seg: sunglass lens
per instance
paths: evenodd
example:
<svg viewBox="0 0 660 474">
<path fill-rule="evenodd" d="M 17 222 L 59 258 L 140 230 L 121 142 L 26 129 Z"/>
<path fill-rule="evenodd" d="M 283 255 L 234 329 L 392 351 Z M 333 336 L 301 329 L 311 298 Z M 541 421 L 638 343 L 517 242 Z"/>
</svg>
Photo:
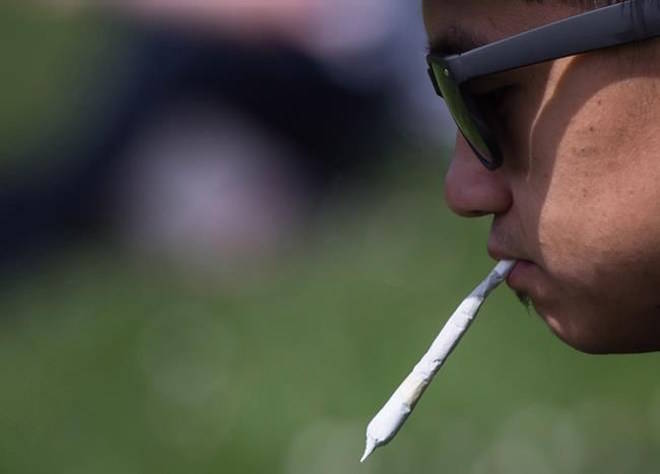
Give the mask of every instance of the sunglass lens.
<svg viewBox="0 0 660 474">
<path fill-rule="evenodd" d="M 444 98 L 447 106 L 459 129 L 477 156 L 487 168 L 492 169 L 497 168 L 501 162 L 499 151 L 490 136 L 487 127 L 481 118 L 475 106 L 470 103 L 469 97 L 464 97 L 460 89 L 453 80 L 448 69 L 442 65 L 430 61 L 430 68 L 431 78 L 437 93 Z"/>
</svg>

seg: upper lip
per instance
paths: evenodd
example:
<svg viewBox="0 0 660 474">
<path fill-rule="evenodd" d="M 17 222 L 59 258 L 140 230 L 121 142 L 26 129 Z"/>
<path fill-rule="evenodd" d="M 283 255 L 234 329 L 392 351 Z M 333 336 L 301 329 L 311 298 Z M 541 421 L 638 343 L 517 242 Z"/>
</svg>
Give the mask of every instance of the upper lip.
<svg viewBox="0 0 660 474">
<path fill-rule="evenodd" d="M 490 241 L 487 246 L 487 251 L 490 257 L 497 261 L 504 260 L 527 260 L 518 256 L 514 253 L 500 247 L 496 244 Z"/>
</svg>

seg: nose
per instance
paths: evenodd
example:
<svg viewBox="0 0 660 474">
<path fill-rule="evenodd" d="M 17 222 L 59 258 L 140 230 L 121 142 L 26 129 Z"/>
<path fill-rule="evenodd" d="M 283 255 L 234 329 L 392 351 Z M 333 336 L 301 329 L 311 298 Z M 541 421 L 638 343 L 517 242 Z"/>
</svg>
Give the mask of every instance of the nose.
<svg viewBox="0 0 660 474">
<path fill-rule="evenodd" d="M 494 171 L 489 170 L 483 166 L 463 137 L 460 131 L 457 135 L 454 155 L 445 179 L 445 198 L 451 210 L 462 217 L 477 217 L 492 214 L 498 214 L 505 213 L 511 206 L 513 202 L 511 191 L 502 167 Z"/>
</svg>

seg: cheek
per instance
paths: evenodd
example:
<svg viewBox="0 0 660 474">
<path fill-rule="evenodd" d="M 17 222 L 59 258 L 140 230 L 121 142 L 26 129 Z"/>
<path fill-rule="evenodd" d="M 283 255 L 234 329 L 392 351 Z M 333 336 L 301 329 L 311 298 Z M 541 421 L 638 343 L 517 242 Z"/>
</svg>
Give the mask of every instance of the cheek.
<svg viewBox="0 0 660 474">
<path fill-rule="evenodd" d="M 660 180 L 660 161 L 653 151 L 659 149 L 647 142 L 646 131 L 635 125 L 633 106 L 617 97 L 615 90 L 605 90 L 590 99 L 572 116 L 561 137 L 556 143 L 553 160 L 544 160 L 547 166 L 540 165 L 530 172 L 529 179 L 537 190 L 544 190 L 538 206 L 538 237 L 540 257 L 554 274 L 570 288 L 599 295 L 609 287 L 619 287 L 622 272 L 646 276 L 653 275 L 654 285 L 660 282 L 660 225 L 660 194 L 657 184 Z M 647 286 L 638 281 L 637 288 Z M 611 104 L 607 110 L 602 104 Z"/>
<path fill-rule="evenodd" d="M 538 308 L 558 336 L 574 347 L 589 352 L 625 351 L 657 346 L 660 337 L 658 322 L 660 271 L 660 194 L 652 184 L 658 177 L 624 168 L 616 175 L 594 173 L 554 175 L 545 201 L 538 216 L 538 250 L 548 283 L 548 298 L 539 300 L 543 305 Z M 646 340 L 651 333 L 655 339 Z"/>
<path fill-rule="evenodd" d="M 528 101 L 532 112 L 520 113 L 518 153 L 516 165 L 508 164 L 513 180 L 515 215 L 526 251 L 541 267 L 530 275 L 529 292 L 536 308 L 559 336 L 574 347 L 589 351 L 600 351 L 656 348 L 660 339 L 660 297 L 657 289 L 660 285 L 660 155 L 660 136 L 651 124 L 660 124 L 660 95 L 652 90 L 656 80 L 642 78 L 623 81 L 598 73 L 612 69 L 583 68 L 557 82 L 555 73 L 549 74 L 549 86 Z"/>
</svg>

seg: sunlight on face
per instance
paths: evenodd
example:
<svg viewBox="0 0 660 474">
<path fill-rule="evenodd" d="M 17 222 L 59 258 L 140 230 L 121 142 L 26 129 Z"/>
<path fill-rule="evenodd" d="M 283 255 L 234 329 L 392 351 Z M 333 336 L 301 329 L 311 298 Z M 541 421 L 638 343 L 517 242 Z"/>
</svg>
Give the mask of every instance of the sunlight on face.
<svg viewBox="0 0 660 474">
<path fill-rule="evenodd" d="M 447 177 L 446 192 L 449 206 L 463 216 L 494 215 L 488 245 L 494 258 L 517 258 L 529 263 L 514 271 L 509 283 L 519 294 L 527 295 L 537 311 L 560 338 L 582 351 L 597 352 L 653 350 L 660 347 L 660 296 L 656 295 L 660 279 L 660 191 L 656 183 L 660 180 L 659 139 L 655 131 L 660 124 L 658 46 L 654 39 L 642 44 L 568 57 L 479 79 L 480 91 L 508 86 L 508 93 L 495 110 L 486 111 L 504 156 L 503 166 L 494 173 L 483 168 L 460 137 Z M 494 41 L 578 13 L 574 7 L 518 2 L 441 1 L 431 0 L 424 2 L 425 23 L 430 40 L 458 30 Z"/>
</svg>

